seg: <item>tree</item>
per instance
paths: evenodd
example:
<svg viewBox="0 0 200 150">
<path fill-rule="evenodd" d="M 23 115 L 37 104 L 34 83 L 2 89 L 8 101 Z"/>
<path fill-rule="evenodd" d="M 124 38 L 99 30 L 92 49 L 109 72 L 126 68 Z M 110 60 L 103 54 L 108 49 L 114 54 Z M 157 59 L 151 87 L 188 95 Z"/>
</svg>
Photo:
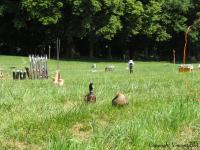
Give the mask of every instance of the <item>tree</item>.
<svg viewBox="0 0 200 150">
<path fill-rule="evenodd" d="M 74 3 L 73 4 L 72 10 L 75 17 L 77 17 L 80 22 L 80 31 L 79 35 L 81 39 L 82 38 L 87 37 L 88 41 L 89 41 L 90 57 L 93 57 L 93 54 L 94 46 L 97 41 L 98 40 L 104 38 L 102 39 L 112 40 L 112 39 L 118 31 L 122 28 L 120 20 L 120 15 L 122 14 L 121 1 L 119 0 L 102 0 L 104 1 L 96 0 L 75 0 L 70 2 Z"/>
<path fill-rule="evenodd" d="M 62 17 L 61 12 L 61 8 L 63 7 L 63 3 L 61 1 L 57 0 L 21 0 L 21 7 L 28 13 L 30 18 L 36 19 L 41 22 L 42 22 L 43 25 L 54 24 L 56 24 L 61 17 Z"/>
<path fill-rule="evenodd" d="M 81 47 L 79 43 L 83 43 L 84 51 L 85 55 L 90 54 L 90 58 L 95 55 L 95 50 L 108 48 L 102 53 L 111 58 L 111 54 L 119 54 L 119 46 L 123 50 L 129 49 L 129 55 L 132 56 L 136 52 L 147 52 L 147 55 L 152 54 L 156 54 L 160 56 L 169 56 L 172 49 L 179 50 L 181 54 L 184 40 L 184 33 L 187 27 L 192 24 L 194 20 L 200 16 L 200 4 L 199 0 L 15 0 L 0 0 L 0 19 L 1 23 L 0 34 L 0 46 L 11 50 L 12 54 L 19 47 L 26 51 L 33 52 L 39 45 L 54 44 L 54 39 L 59 36 L 62 42 L 62 52 L 70 51 L 70 47 Z M 191 52 L 196 54 L 200 39 L 199 38 L 199 24 L 196 24 L 190 33 Z"/>
<path fill-rule="evenodd" d="M 121 33 L 119 35 L 122 42 L 122 43 L 126 43 L 130 41 L 133 42 L 133 37 L 139 34 L 142 29 L 142 18 L 141 18 L 143 13 L 144 13 L 143 5 L 140 1 L 134 0 L 123 0 L 123 4 L 124 6 L 123 11 L 123 15 L 121 17 L 122 26 L 123 26 Z M 132 56 L 132 51 L 134 50 L 128 50 L 131 52 L 128 54 Z M 125 44 L 124 47 L 127 47 Z"/>
</svg>

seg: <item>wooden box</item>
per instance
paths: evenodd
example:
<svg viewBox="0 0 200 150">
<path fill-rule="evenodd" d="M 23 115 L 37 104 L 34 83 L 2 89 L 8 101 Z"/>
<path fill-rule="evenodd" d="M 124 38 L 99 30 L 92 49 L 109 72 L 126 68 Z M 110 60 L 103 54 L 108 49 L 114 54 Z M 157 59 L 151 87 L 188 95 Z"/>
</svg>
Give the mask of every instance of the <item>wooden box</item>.
<svg viewBox="0 0 200 150">
<path fill-rule="evenodd" d="M 192 72 L 193 70 L 193 65 L 189 64 L 181 64 L 179 67 L 179 72 Z"/>
</svg>

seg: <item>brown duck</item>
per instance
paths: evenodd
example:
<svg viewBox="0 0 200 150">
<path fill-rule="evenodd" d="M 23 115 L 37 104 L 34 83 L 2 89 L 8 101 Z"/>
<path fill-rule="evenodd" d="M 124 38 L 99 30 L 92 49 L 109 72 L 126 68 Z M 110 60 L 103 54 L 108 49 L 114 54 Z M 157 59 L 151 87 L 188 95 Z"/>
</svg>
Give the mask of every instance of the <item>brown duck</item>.
<svg viewBox="0 0 200 150">
<path fill-rule="evenodd" d="M 3 71 L 2 73 L 0 69 L 0 79 L 3 79 L 4 78 Z"/>
<path fill-rule="evenodd" d="M 86 95 L 84 100 L 87 102 L 96 102 L 96 97 L 94 93 L 94 89 L 93 84 L 94 83 L 90 82 L 89 87 L 89 93 Z"/>
<path fill-rule="evenodd" d="M 118 92 L 114 99 L 112 101 L 112 105 L 115 106 L 123 106 L 128 104 L 128 102 L 124 95 L 125 94 L 123 94 L 120 92 Z"/>
</svg>

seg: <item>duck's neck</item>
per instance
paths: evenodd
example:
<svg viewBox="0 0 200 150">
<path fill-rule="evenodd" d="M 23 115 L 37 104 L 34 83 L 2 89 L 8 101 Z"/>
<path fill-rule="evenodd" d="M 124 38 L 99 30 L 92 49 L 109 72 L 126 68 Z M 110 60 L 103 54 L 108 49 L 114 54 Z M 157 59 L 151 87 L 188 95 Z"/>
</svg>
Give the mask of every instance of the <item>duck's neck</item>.
<svg viewBox="0 0 200 150">
<path fill-rule="evenodd" d="M 93 89 L 88 92 L 91 94 L 93 94 L 94 93 Z"/>
</svg>

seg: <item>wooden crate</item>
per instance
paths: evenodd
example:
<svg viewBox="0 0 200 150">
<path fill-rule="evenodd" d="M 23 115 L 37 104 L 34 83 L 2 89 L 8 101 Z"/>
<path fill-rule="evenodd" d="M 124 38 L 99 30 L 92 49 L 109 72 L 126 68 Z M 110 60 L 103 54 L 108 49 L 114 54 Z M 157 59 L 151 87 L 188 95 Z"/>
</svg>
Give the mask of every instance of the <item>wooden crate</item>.
<svg viewBox="0 0 200 150">
<path fill-rule="evenodd" d="M 179 67 L 179 72 L 192 72 L 193 70 L 193 66 L 191 65 L 182 65 L 180 66 Z"/>
</svg>

